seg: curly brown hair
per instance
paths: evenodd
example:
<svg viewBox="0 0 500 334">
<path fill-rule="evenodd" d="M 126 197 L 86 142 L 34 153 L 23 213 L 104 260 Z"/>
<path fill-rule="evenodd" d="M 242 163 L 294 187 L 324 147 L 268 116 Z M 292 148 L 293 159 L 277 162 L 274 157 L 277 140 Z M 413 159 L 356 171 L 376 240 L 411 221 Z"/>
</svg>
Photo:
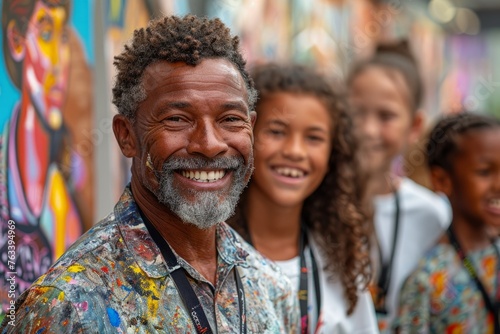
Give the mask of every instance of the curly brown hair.
<svg viewBox="0 0 500 334">
<path fill-rule="evenodd" d="M 141 80 L 145 68 L 152 63 L 163 60 L 170 62 L 183 62 L 194 67 L 206 58 L 220 58 L 225 59 L 232 63 L 240 73 L 246 85 L 248 96 L 248 105 L 252 111 L 257 95 L 252 80 L 245 68 L 245 62 L 239 49 L 239 37 L 230 35 L 230 30 L 218 19 L 200 18 L 194 15 L 187 15 L 183 17 L 169 16 L 150 21 L 147 28 L 142 28 L 134 31 L 132 41 L 124 47 L 124 51 L 115 58 L 114 64 L 117 70 L 117 74 L 113 90 L 113 101 L 119 112 L 133 120 L 135 115 L 138 104 L 146 98 L 144 89 Z"/>
<path fill-rule="evenodd" d="M 317 238 L 319 245 L 326 256 L 326 270 L 331 280 L 340 278 L 345 290 L 345 296 L 348 302 L 348 314 L 352 313 L 357 302 L 360 287 L 365 289 L 371 277 L 371 265 L 369 251 L 369 221 L 363 205 L 364 182 L 361 181 L 356 153 L 357 143 L 353 135 L 353 127 L 343 95 L 335 93 L 331 84 L 326 77 L 309 67 L 295 64 L 285 65 L 268 64 L 256 66 L 251 74 L 260 97 L 256 107 L 257 115 L 261 103 L 273 94 L 282 92 L 315 96 L 327 107 L 333 124 L 332 149 L 329 159 L 329 171 L 318 188 L 305 200 L 302 211 L 302 221 Z M 235 215 L 229 222 L 243 237 L 249 240 L 248 230 L 246 226 L 245 211 L 246 194 L 243 195 Z"/>
</svg>

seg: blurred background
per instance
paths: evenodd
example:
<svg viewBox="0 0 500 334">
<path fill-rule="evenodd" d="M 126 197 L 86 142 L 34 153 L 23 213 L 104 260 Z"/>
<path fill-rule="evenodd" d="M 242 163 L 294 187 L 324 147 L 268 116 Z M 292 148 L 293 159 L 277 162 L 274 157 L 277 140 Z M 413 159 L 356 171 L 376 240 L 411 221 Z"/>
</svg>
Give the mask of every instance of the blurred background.
<svg viewBox="0 0 500 334">
<path fill-rule="evenodd" d="M 113 57 L 119 53 L 136 28 L 145 26 L 149 19 L 163 15 L 193 13 L 201 16 L 220 17 L 241 39 L 241 46 L 249 64 L 268 61 L 293 61 L 317 65 L 327 73 L 342 81 L 353 61 L 369 56 L 378 42 L 408 37 L 420 67 L 426 90 L 424 108 L 429 122 L 439 114 L 459 112 L 464 109 L 500 116 L 500 0 L 194 0 L 0 0 L 2 20 L 0 75 L 0 129 L 1 137 L 0 168 L 0 207 L 2 223 L 0 239 L 5 241 L 7 219 L 15 219 L 18 226 L 19 245 L 16 264 L 21 270 L 19 277 L 19 290 L 23 290 L 51 264 L 77 236 L 111 211 L 129 178 L 129 162 L 122 157 L 115 142 L 111 127 L 112 118 L 116 111 L 111 103 L 111 90 L 114 74 Z M 36 98 L 63 101 L 50 107 L 43 104 L 23 116 L 21 101 Z M 0 275 L 7 273 L 6 243 L 0 241 Z M 62 189 L 53 205 L 47 204 L 47 191 Z M 0 301 L 7 301 L 7 291 L 0 285 Z M 36 50 L 37 57 L 27 56 L 29 50 Z M 63 19 L 59 27 L 56 19 L 62 12 Z M 72 225 L 68 227 L 66 216 L 71 214 Z M 62 10 L 53 17 L 55 7 Z"/>
</svg>

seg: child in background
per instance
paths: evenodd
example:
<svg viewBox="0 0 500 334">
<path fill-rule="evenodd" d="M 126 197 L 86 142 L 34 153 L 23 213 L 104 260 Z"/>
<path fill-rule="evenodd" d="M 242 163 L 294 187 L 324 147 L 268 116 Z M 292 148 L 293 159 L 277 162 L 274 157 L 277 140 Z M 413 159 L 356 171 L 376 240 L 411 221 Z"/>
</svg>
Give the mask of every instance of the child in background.
<svg viewBox="0 0 500 334">
<path fill-rule="evenodd" d="M 445 229 L 450 220 L 450 210 L 445 200 L 436 194 L 407 178 L 395 176 L 391 169 L 394 159 L 401 155 L 409 145 L 417 139 L 420 134 L 423 123 L 423 115 L 419 108 L 422 98 L 422 89 L 417 66 L 409 51 L 406 41 L 399 44 L 380 46 L 372 58 L 357 64 L 350 73 L 347 83 L 351 109 L 354 114 L 356 129 L 361 138 L 360 158 L 364 160 L 363 166 L 368 176 L 368 198 L 373 196 L 374 214 L 374 224 L 377 247 L 373 247 L 373 254 L 375 271 L 374 280 L 370 286 L 377 313 L 379 328 L 382 333 L 390 332 L 391 324 L 397 312 L 398 293 L 406 277 L 416 268 L 418 261 L 433 244 Z"/>
<path fill-rule="evenodd" d="M 301 306 L 302 333 L 378 333 L 372 301 L 366 287 L 371 273 L 369 249 L 369 224 L 362 207 L 362 185 L 355 156 L 356 145 L 352 133 L 352 125 L 345 108 L 345 103 L 333 91 L 328 81 L 311 69 L 297 65 L 286 66 L 269 64 L 257 67 L 252 74 L 260 98 L 255 109 L 258 115 L 254 130 L 256 140 L 254 149 L 255 169 L 252 179 L 240 202 L 237 212 L 231 223 L 244 238 L 263 254 L 277 263 L 296 287 Z"/>
<path fill-rule="evenodd" d="M 401 295 L 399 318 L 396 324 L 400 333 L 500 333 L 499 313 L 500 289 L 500 262 L 498 246 L 498 229 L 500 225 L 500 121 L 488 117 L 466 113 L 446 117 L 439 122 L 431 132 L 427 146 L 428 162 L 434 187 L 446 194 L 451 204 L 453 215 L 452 223 L 448 230 L 420 262 L 418 267 L 405 283 Z"/>
</svg>

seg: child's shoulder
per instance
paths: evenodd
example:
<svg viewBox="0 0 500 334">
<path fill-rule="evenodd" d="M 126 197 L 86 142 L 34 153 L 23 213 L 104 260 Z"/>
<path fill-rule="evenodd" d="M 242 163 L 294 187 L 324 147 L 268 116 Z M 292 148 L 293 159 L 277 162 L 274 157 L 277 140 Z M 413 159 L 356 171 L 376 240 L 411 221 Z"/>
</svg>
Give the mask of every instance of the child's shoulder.
<svg viewBox="0 0 500 334">
<path fill-rule="evenodd" d="M 441 199 L 442 197 L 434 192 L 427 188 L 422 186 L 414 181 L 406 177 L 401 179 L 400 188 L 399 186 L 399 191 L 401 195 L 407 198 L 420 201 L 427 204 L 433 202 L 437 199 Z"/>
<path fill-rule="evenodd" d="M 417 267 L 413 273 L 414 278 L 419 279 L 423 279 L 424 282 L 428 282 L 427 280 L 437 275 L 443 275 L 450 270 L 454 271 L 454 268 L 457 264 L 455 251 L 450 244 L 442 242 L 438 242 L 426 252 L 419 262 Z"/>
<path fill-rule="evenodd" d="M 444 228 L 449 224 L 451 218 L 451 209 L 449 203 L 445 197 L 434 192 L 416 183 L 412 180 L 408 178 L 403 178 L 400 186 L 399 191 L 405 210 L 419 212 L 426 215 L 436 217 Z"/>
</svg>

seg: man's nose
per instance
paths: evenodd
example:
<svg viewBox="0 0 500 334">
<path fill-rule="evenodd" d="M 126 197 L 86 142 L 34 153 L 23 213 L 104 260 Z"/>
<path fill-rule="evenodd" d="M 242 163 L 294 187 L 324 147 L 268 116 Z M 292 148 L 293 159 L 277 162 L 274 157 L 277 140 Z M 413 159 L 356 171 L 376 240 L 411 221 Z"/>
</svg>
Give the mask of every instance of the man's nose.
<svg viewBox="0 0 500 334">
<path fill-rule="evenodd" d="M 206 120 L 196 123 L 195 128 L 190 137 L 189 143 L 187 147 L 187 152 L 191 154 L 203 155 L 208 158 L 213 158 L 228 151 L 228 145 L 221 133 L 214 121 Z"/>
</svg>

